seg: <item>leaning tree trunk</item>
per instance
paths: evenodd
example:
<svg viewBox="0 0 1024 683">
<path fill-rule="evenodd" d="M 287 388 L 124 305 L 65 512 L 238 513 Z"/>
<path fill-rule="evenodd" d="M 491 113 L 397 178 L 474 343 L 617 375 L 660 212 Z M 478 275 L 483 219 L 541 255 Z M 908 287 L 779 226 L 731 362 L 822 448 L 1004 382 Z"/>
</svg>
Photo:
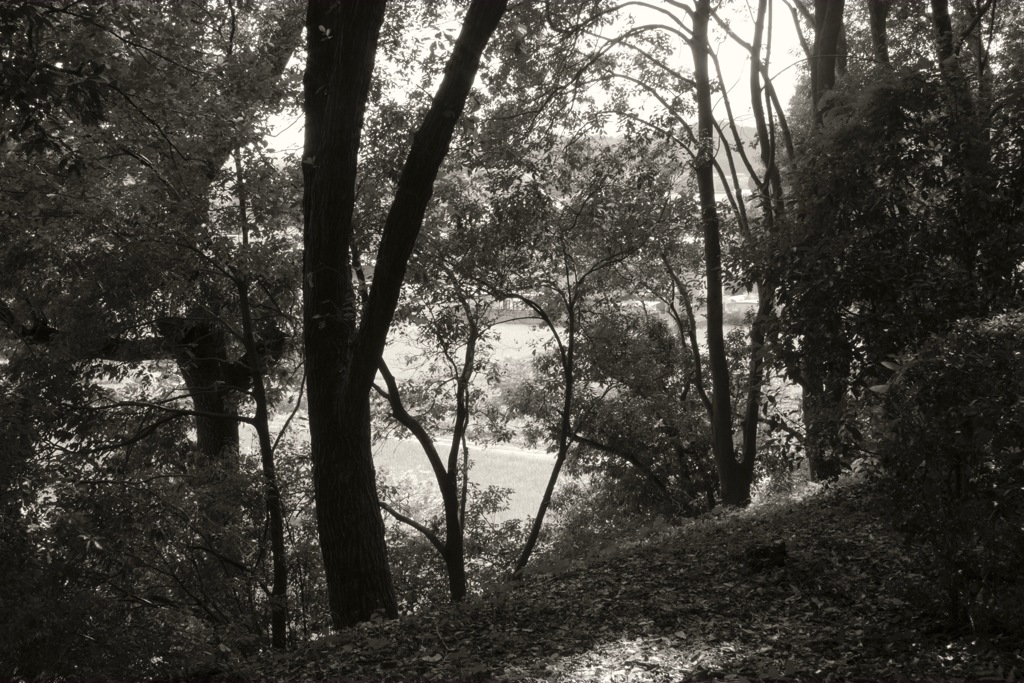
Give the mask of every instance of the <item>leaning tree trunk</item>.
<svg viewBox="0 0 1024 683">
<path fill-rule="evenodd" d="M 460 513 L 460 502 L 457 481 L 458 474 L 456 458 L 460 441 L 465 432 L 465 423 L 461 397 L 462 387 L 458 389 L 460 407 L 452 437 L 448 466 L 443 463 L 433 440 L 420 421 L 411 415 L 406 409 L 401 398 L 397 382 L 384 362 L 379 369 L 388 389 L 386 397 L 391 407 L 393 418 L 408 429 L 419 442 L 432 468 L 441 495 L 445 517 L 445 538 L 443 542 L 431 531 L 403 517 L 396 515 L 398 519 L 410 524 L 426 536 L 437 549 L 445 563 L 449 579 L 450 597 L 454 603 L 466 597 L 467 581 L 465 565 L 463 517 Z M 464 368 L 472 369 L 472 339 Z"/>
<path fill-rule="evenodd" d="M 575 295 L 570 300 L 567 324 L 567 341 L 564 349 L 560 349 L 560 357 L 564 387 L 559 429 L 556 459 L 537 512 L 520 555 L 513 568 L 513 577 L 520 576 L 527 565 L 538 541 L 546 513 L 550 506 L 555 488 L 567 457 L 574 431 L 572 423 L 572 412 L 575 390 L 575 362 L 576 328 L 578 311 Z M 549 328 L 554 329 L 549 319 L 545 318 Z"/>
</svg>

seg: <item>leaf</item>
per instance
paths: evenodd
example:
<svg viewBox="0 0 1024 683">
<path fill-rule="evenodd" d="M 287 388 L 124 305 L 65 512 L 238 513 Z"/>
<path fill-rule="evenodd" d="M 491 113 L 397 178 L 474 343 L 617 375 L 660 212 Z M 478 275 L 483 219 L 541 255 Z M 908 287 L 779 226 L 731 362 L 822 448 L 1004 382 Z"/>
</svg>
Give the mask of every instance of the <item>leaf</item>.
<svg viewBox="0 0 1024 683">
<path fill-rule="evenodd" d="M 869 387 L 869 390 L 875 393 L 880 394 L 884 394 L 888 392 L 891 387 L 887 384 L 880 384 Z"/>
<path fill-rule="evenodd" d="M 370 638 L 366 641 L 368 646 L 372 649 L 377 650 L 387 648 L 393 645 L 393 643 L 390 639 L 384 638 Z"/>
<path fill-rule="evenodd" d="M 881 364 L 888 369 L 893 371 L 897 371 L 901 369 L 901 365 L 897 363 L 890 361 L 882 361 Z"/>
</svg>

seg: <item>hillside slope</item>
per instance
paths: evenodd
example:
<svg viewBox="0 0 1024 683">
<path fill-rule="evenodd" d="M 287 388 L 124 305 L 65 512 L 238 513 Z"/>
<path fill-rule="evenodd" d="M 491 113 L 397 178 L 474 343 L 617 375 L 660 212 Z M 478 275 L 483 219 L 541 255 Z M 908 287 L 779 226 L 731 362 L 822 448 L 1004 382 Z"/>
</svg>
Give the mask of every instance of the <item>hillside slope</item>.
<svg viewBox="0 0 1024 683">
<path fill-rule="evenodd" d="M 532 575 L 496 596 L 410 618 L 369 624 L 340 633 L 299 651 L 236 665 L 232 676 L 246 679 L 411 681 L 416 680 L 628 681 L 781 679 L 1001 679 L 1023 677 L 1021 632 L 979 638 L 968 627 L 954 631 L 942 626 L 940 598 L 929 575 L 885 516 L 891 510 L 866 484 L 849 484 L 796 501 L 786 501 L 723 514 L 712 514 L 680 526 L 647 531 L 647 538 L 623 541 L 585 563 L 555 574 Z"/>
</svg>

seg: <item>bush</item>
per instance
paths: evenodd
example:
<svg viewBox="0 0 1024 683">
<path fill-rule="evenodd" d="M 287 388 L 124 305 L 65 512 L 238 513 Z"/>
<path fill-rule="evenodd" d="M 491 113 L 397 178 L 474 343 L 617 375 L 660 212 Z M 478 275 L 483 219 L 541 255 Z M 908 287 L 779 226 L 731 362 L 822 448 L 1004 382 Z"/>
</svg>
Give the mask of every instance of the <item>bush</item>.
<svg viewBox="0 0 1024 683">
<path fill-rule="evenodd" d="M 906 513 L 906 527 L 931 553 L 943 581 L 950 618 L 960 624 L 969 619 L 975 627 L 1013 624 L 1010 606 L 1024 604 L 1019 568 L 1024 565 L 1024 404 L 1020 391 L 1024 383 L 1024 312 L 1012 312 L 983 320 L 963 321 L 944 337 L 930 339 L 914 356 L 902 359 L 886 389 L 875 387 L 886 396 L 888 422 L 883 452 L 885 465 L 895 475 L 896 489 Z"/>
<path fill-rule="evenodd" d="M 524 520 L 491 521 L 496 515 L 507 510 L 511 489 L 492 486 L 482 488 L 470 480 L 464 535 L 464 550 L 468 596 L 482 595 L 508 577 L 526 534 Z M 411 614 L 451 602 L 447 570 L 440 554 L 425 536 L 391 517 L 386 517 L 386 539 L 400 613 Z M 420 482 L 410 476 L 397 484 L 385 484 L 380 487 L 381 499 L 430 528 L 444 539 L 444 519 L 435 485 L 431 482 Z"/>
</svg>

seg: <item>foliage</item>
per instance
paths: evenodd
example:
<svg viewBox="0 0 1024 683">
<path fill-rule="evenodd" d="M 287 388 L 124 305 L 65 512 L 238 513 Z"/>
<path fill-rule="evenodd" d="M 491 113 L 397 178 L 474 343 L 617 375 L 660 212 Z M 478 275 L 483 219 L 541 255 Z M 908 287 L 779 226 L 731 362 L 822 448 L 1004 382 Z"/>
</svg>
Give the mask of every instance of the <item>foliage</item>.
<svg viewBox="0 0 1024 683">
<path fill-rule="evenodd" d="M 289 590 L 288 602 L 290 644 L 307 642 L 327 632 L 330 627 L 330 617 L 314 508 L 308 444 L 305 435 L 301 434 L 298 427 L 290 427 L 275 449 L 276 470 L 285 518 L 285 527 L 288 564 Z M 269 582 L 269 570 L 264 582 Z"/>
<path fill-rule="evenodd" d="M 87 27 L 106 18 L 107 8 L 98 4 L 75 7 L 67 2 L 45 3 L 21 0 L 0 5 L 0 41 L 3 45 L 0 62 L 0 143 L 33 154 L 49 153 L 59 157 L 64 168 L 70 170 L 79 162 L 66 135 L 67 125 L 95 126 L 104 118 L 105 108 L 102 92 L 109 81 L 103 74 L 107 65 L 95 55 L 115 48 L 111 37 Z"/>
<path fill-rule="evenodd" d="M 467 594 L 470 598 L 484 596 L 505 580 L 515 559 L 526 521 L 514 519 L 503 522 L 492 522 L 493 515 L 507 508 L 508 490 L 492 486 L 482 490 L 470 481 L 465 526 L 465 559 L 467 575 Z M 419 533 L 396 521 L 391 521 L 387 526 L 389 558 L 394 576 L 401 614 L 422 613 L 449 603 L 448 580 L 444 563 L 434 547 Z M 407 515 L 424 520 L 427 526 L 437 532 L 444 528 L 444 519 L 438 514 L 430 517 L 431 503 L 430 486 L 418 484 L 410 477 L 396 484 L 382 487 L 381 498 Z"/>
<path fill-rule="evenodd" d="M 12 586 L 37 586 L 33 600 L 4 599 L 7 608 L 34 628 L 10 635 L 18 675 L 132 676 L 182 667 L 204 652 L 213 660 L 260 646 L 267 624 L 263 483 L 258 463 L 238 452 L 237 413 L 251 410 L 237 290 L 239 280 L 251 284 L 259 367 L 284 383 L 286 341 L 297 273 L 297 252 L 286 228 L 293 217 L 294 184 L 266 144 L 267 117 L 278 109 L 295 82 L 285 66 L 299 32 L 289 9 L 221 4 L 5 3 L 0 18 L 5 37 L 0 69 L 10 90 L 3 92 L 4 194 L 0 201 L 0 314 L 5 330 L 1 384 L 15 410 L 4 430 L 20 444 L 1 485 L 16 559 L 8 566 Z M 239 208 L 244 202 L 251 241 L 245 246 Z M 188 413 L 197 405 L 209 412 L 204 423 Z M 237 172 L 221 172 L 234 154 Z M 96 615 L 78 615 L 79 604 Z"/>
<path fill-rule="evenodd" d="M 240 447 L 240 424 L 263 416 L 253 377 L 266 379 L 272 413 L 296 390 L 300 276 L 299 161 L 270 148 L 270 120 L 296 99 L 299 68 L 288 68 L 302 13 L 293 2 L 130 3 L 16 0 L 0 4 L 0 569 L 0 677 L 128 678 L 243 668 L 266 646 L 273 583 L 266 463 L 276 463 L 288 549 L 288 641 L 301 650 L 259 671 L 288 677 L 608 679 L 993 675 L 1018 652 L 1024 539 L 1021 408 L 1024 264 L 1024 20 L 997 3 L 954 3 L 955 58 L 932 61 L 934 23 L 923 0 L 847 7 L 846 48 L 837 88 L 795 106 L 797 146 L 786 167 L 775 157 L 790 135 L 768 79 L 770 47 L 731 33 L 726 2 L 710 18 L 764 70 L 751 83 L 758 130 L 741 129 L 732 113 L 697 135 L 692 125 L 696 84 L 731 106 L 726 74 L 697 80 L 674 60 L 695 15 L 658 13 L 664 25 L 618 20 L 609 2 L 512 4 L 488 45 L 471 96 L 433 113 L 452 138 L 413 193 L 399 187 L 405 157 L 441 135 L 412 136 L 456 42 L 451 4 L 390 3 L 376 51 L 359 154 L 350 194 L 328 178 L 321 199 L 351 198 L 351 242 L 306 253 L 340 257 L 319 275 L 336 274 L 342 295 L 306 332 L 335 319 L 373 329 L 371 345 L 326 333 L 323 345 L 343 362 L 314 376 L 337 398 L 336 370 L 371 376 L 391 311 L 355 302 L 382 280 L 400 304 L 396 317 L 417 346 L 419 368 L 399 385 L 407 407 L 432 435 L 453 430 L 443 518 L 424 485 L 380 486 L 381 500 L 421 523 L 434 542 L 389 520 L 386 537 L 404 619 L 326 635 L 333 626 L 323 551 L 349 563 L 360 545 L 319 544 L 310 449 L 301 436 L 282 440 L 263 461 Z M 888 501 L 861 485 L 794 504 L 703 516 L 722 492 L 711 445 L 738 444 L 757 475 L 757 503 L 797 489 L 793 472 L 812 447 L 865 472 L 881 457 L 893 487 Z M 749 401 L 714 438 L 706 331 L 708 269 L 692 173 L 713 157 L 728 285 L 758 286 L 758 312 L 723 311 L 729 334 L 718 396 Z M 540 534 L 547 498 L 535 520 L 494 523 L 509 489 L 474 487 L 463 434 L 478 442 L 517 439 L 557 451 L 552 488 L 562 468 L 580 478 L 554 491 L 552 520 Z M 491 354 L 497 306 L 527 309 L 551 335 L 526 368 L 502 368 Z M 382 250 L 382 215 L 414 201 L 427 213 L 419 237 L 406 220 L 404 256 Z M 470 599 L 452 608 L 437 547 L 457 533 Z M 864 11 L 889 4 L 890 63 L 862 60 L 872 36 Z M 528 533 L 539 554 L 517 584 L 504 580 Z M 939 603 L 953 625 L 985 637 L 971 644 L 932 625 Z M 336 515 L 337 530 L 363 530 L 379 509 Z M 342 42 L 314 20 L 309 52 Z M 320 436 L 365 435 L 361 414 Z M 318 490 L 334 492 L 353 480 L 343 471 Z M 894 506 L 914 549 L 901 546 Z M 350 262 L 365 288 L 351 292 Z M 366 441 L 361 476 L 372 476 Z M 349 577 L 372 574 L 357 560 Z"/>
<path fill-rule="evenodd" d="M 653 528 L 664 529 L 666 518 L 656 513 L 664 508 L 678 520 L 678 507 L 669 505 L 641 479 L 629 480 L 625 477 L 608 476 L 605 470 L 598 469 L 596 475 L 564 480 L 556 491 L 552 504 L 553 518 L 542 537 L 536 564 L 528 573 L 548 573 L 564 571 L 574 564 L 584 562 L 590 558 L 618 551 L 621 544 L 628 543 L 638 535 L 650 535 Z"/>
<path fill-rule="evenodd" d="M 1024 403 L 1019 392 L 1024 378 L 1024 315 L 1018 310 L 984 319 L 960 321 L 947 335 L 932 338 L 918 350 L 886 365 L 895 371 L 888 384 L 877 387 L 885 397 L 884 463 L 895 474 L 894 489 L 910 534 L 927 548 L 942 577 L 949 620 L 959 625 L 969 620 L 976 629 L 1006 628 L 1015 617 L 1007 606 L 1020 603 L 1022 596 L 1018 570 L 1024 561 Z"/>
<path fill-rule="evenodd" d="M 961 319 L 985 315 L 1018 296 L 1024 243 L 1013 187 L 1003 181 L 1001 144 L 1015 150 L 1017 143 L 985 129 L 985 122 L 963 110 L 966 105 L 951 93 L 951 86 L 937 74 L 909 70 L 880 75 L 859 89 L 838 88 L 828 96 L 824 127 L 806 140 L 799 161 L 788 176 L 792 184 L 793 208 L 786 216 L 772 266 L 779 282 L 779 359 L 784 370 L 817 400 L 818 437 L 837 456 L 851 451 L 869 419 L 857 405 L 867 387 L 880 382 L 881 361 L 917 347 L 933 334 L 942 334 Z"/>
<path fill-rule="evenodd" d="M 693 514 L 706 509 L 714 498 L 716 484 L 710 459 L 707 416 L 692 387 L 692 358 L 658 313 L 629 303 L 596 306 L 583 318 L 576 358 L 580 386 L 576 396 L 574 450 L 566 465 L 567 472 L 585 477 L 589 484 L 572 495 L 593 499 L 587 504 L 605 508 L 595 519 L 624 513 L 627 517 L 638 513 L 670 515 Z M 522 433 L 536 442 L 551 441 L 557 421 L 555 398 L 560 379 L 556 358 L 549 349 L 535 355 L 532 376 L 507 387 L 504 400 L 512 413 L 525 417 Z"/>
<path fill-rule="evenodd" d="M 217 652 L 219 646 L 251 653 L 266 625 L 252 603 L 261 603 L 258 535 L 251 529 L 261 518 L 262 501 L 258 479 L 248 466 L 233 475 L 205 470 L 184 434 L 165 431 L 152 438 L 136 440 L 134 449 L 110 453 L 57 448 L 45 454 L 52 470 L 18 472 L 22 498 L 6 508 L 2 546 L 7 583 L 0 595 L 6 615 L 3 638 L 10 676 L 88 675 L 117 677 L 164 671 L 192 664 L 202 651 Z M 233 516 L 239 502 L 242 516 Z M 221 511 L 221 519 L 208 517 Z"/>
</svg>

